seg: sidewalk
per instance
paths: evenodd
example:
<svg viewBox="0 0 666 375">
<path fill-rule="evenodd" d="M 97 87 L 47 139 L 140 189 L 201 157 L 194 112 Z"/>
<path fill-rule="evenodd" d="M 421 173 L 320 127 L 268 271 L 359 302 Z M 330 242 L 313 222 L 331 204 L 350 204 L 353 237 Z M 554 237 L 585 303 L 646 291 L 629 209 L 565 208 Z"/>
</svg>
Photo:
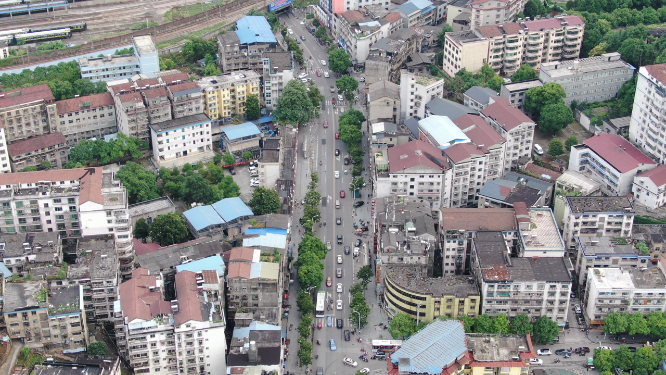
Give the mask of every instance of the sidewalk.
<svg viewBox="0 0 666 375">
<path fill-rule="evenodd" d="M 7 375 L 11 374 L 11 370 L 12 370 L 15 364 L 21 349 L 23 346 L 20 340 L 12 340 L 11 343 L 12 346 L 11 351 L 5 360 L 0 367 L 0 374 Z"/>
</svg>

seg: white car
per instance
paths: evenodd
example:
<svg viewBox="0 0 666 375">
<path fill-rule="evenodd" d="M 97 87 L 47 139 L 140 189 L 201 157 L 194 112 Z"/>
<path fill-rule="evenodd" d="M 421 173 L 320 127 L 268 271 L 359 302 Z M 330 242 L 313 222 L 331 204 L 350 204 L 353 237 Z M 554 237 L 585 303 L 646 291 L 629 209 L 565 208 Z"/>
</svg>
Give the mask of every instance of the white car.
<svg viewBox="0 0 666 375">
<path fill-rule="evenodd" d="M 338 100 L 340 101 L 344 101 L 344 99 L 343 95 L 338 95 Z"/>
<path fill-rule="evenodd" d="M 342 310 L 343 306 L 342 308 L 342 300 L 337 300 L 337 310 Z"/>
<path fill-rule="evenodd" d="M 338 179 L 339 177 L 339 171 L 335 171 L 335 178 Z"/>
<path fill-rule="evenodd" d="M 365 82 L 365 77 L 363 77 L 365 76 L 361 77 L 360 82 L 363 82 L 361 83 Z"/>
<path fill-rule="evenodd" d="M 337 287 L 336 292 L 338 293 L 342 293 L 343 291 L 343 287 L 342 283 L 337 283 Z"/>
<path fill-rule="evenodd" d="M 350 358 L 346 357 L 343 359 L 343 363 L 346 365 L 354 367 L 357 367 L 357 362 Z"/>
<path fill-rule="evenodd" d="M 552 353 L 550 349 L 540 349 L 538 350 L 537 351 L 537 355 L 541 356 L 552 355 Z"/>
<path fill-rule="evenodd" d="M 304 83 L 308 83 L 308 80 L 306 78 L 302 78 L 301 81 Z"/>
<path fill-rule="evenodd" d="M 306 72 L 299 74 L 298 78 L 301 79 L 302 79 L 308 76 L 308 73 L 304 73 Z"/>
<path fill-rule="evenodd" d="M 251 182 L 250 187 L 255 188 L 260 186 L 260 184 L 258 183 L 252 183 Z"/>
<path fill-rule="evenodd" d="M 601 346 L 599 347 L 598 348 L 598 349 L 605 350 L 612 350 L 612 348 L 607 346 Z"/>
<path fill-rule="evenodd" d="M 337 262 L 338 264 L 342 264 L 343 261 L 342 256 L 343 255 L 338 255 L 337 258 Z"/>
<path fill-rule="evenodd" d="M 324 66 L 328 65 L 327 64 L 325 60 L 321 60 L 321 64 Z"/>
<path fill-rule="evenodd" d="M 293 34 L 293 30 L 290 28 L 289 27 L 288 32 L 290 35 Z"/>
<path fill-rule="evenodd" d="M 543 361 L 542 359 L 538 359 L 532 358 L 534 359 L 530 359 L 530 365 L 539 365 L 539 366 L 543 365 Z"/>
<path fill-rule="evenodd" d="M 574 310 L 576 314 L 581 314 L 582 312 L 580 305 L 576 304 L 575 306 L 574 304 Z"/>
<path fill-rule="evenodd" d="M 257 183 L 257 185 L 260 181 L 259 178 L 252 178 L 250 182 L 253 183 Z"/>
<path fill-rule="evenodd" d="M 359 371 L 359 372 L 363 374 L 369 374 L 370 370 L 369 368 L 364 368 Z"/>
<path fill-rule="evenodd" d="M 324 77 L 327 78 L 329 78 L 329 72 L 327 71 L 324 72 Z"/>
</svg>

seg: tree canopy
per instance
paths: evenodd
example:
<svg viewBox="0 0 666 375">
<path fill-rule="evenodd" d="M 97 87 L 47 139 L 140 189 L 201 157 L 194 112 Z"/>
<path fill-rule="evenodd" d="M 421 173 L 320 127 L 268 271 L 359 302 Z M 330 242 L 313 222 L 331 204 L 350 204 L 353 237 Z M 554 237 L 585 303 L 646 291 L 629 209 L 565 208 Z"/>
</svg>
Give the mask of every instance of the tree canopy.
<svg viewBox="0 0 666 375">
<path fill-rule="evenodd" d="M 137 159 L 141 157 L 141 149 L 147 148 L 147 143 L 137 138 L 129 137 L 119 131 L 115 140 L 106 141 L 100 138 L 95 140 L 85 139 L 70 149 L 69 160 L 64 166 L 65 169 L 74 168 L 79 164 L 84 165 L 88 165 L 95 164 L 104 165 L 126 160 L 130 158 Z"/>
<path fill-rule="evenodd" d="M 548 148 L 548 154 L 556 158 L 557 157 L 563 154 L 564 154 L 564 146 L 562 142 L 559 138 L 553 138 L 550 142 Z"/>
<path fill-rule="evenodd" d="M 278 213 L 281 205 L 281 201 L 277 191 L 258 186 L 253 193 L 252 198 L 248 203 L 248 205 L 252 210 L 255 216 L 269 214 Z"/>
<path fill-rule="evenodd" d="M 561 102 L 554 104 L 549 104 L 542 107 L 539 118 L 538 127 L 540 131 L 548 133 L 555 133 L 565 128 L 574 121 L 573 113 L 570 107 Z"/>
<path fill-rule="evenodd" d="M 390 321 L 388 330 L 394 339 L 398 339 L 403 340 L 413 335 L 416 331 L 416 321 L 409 315 L 405 313 L 398 313 Z"/>
<path fill-rule="evenodd" d="M 149 237 L 150 233 L 150 226 L 145 218 L 139 218 L 136 222 L 134 226 L 133 234 L 134 238 L 139 239 L 143 242 L 145 243 L 146 242 L 146 238 Z"/>
<path fill-rule="evenodd" d="M 463 93 L 473 86 L 478 86 L 487 87 L 497 92 L 499 92 L 503 83 L 503 79 L 497 75 L 495 71 L 487 63 L 475 74 L 473 74 L 464 68 L 457 72 L 454 77 L 453 77 L 447 81 L 447 87 L 449 91 L 453 92 L 455 96 L 462 100 Z"/>
<path fill-rule="evenodd" d="M 276 109 L 273 113 L 277 122 L 281 124 L 290 124 L 294 126 L 305 124 L 313 118 L 314 114 L 314 107 L 303 82 L 296 80 L 292 80 L 287 83 L 282 94 L 278 99 Z"/>
<path fill-rule="evenodd" d="M 353 64 L 351 60 L 350 55 L 346 53 L 343 49 L 334 49 L 329 55 L 329 64 L 330 70 L 339 74 L 345 73 Z"/>
<path fill-rule="evenodd" d="M 208 55 L 215 56 L 217 52 L 217 44 L 214 40 L 206 41 L 201 38 L 195 37 L 187 41 L 183 46 L 182 51 L 182 55 L 190 62 L 195 62 L 199 60 L 204 59 Z"/>
<path fill-rule="evenodd" d="M 254 94 L 248 95 L 245 103 L 247 120 L 251 121 L 259 118 L 260 114 L 260 106 L 258 97 Z"/>
<path fill-rule="evenodd" d="M 336 85 L 340 94 L 344 95 L 345 99 L 349 101 L 354 100 L 355 92 L 358 87 L 358 82 L 355 78 L 345 75 L 336 81 Z"/>
<path fill-rule="evenodd" d="M 167 246 L 184 242 L 189 237 L 189 233 L 184 220 L 180 214 L 174 213 L 168 213 L 166 214 L 158 215 L 153 221 L 150 227 L 150 238 L 161 246 Z"/>
<path fill-rule="evenodd" d="M 556 104 L 563 103 L 563 99 L 566 97 L 566 93 L 561 85 L 557 83 L 547 83 L 542 86 L 530 88 L 526 93 L 525 104 L 525 111 L 536 115 L 540 113 L 542 108 L 550 104 Z"/>
<path fill-rule="evenodd" d="M 533 339 L 537 342 L 542 343 L 546 343 L 551 342 L 554 338 L 558 336 L 559 332 L 559 328 L 558 324 L 546 316 L 542 316 L 534 323 L 533 328 Z"/>
<path fill-rule="evenodd" d="M 514 83 L 531 80 L 539 78 L 536 72 L 531 66 L 527 64 L 522 64 L 519 68 L 510 79 Z M 535 0 L 531 0 L 529 1 L 533 1 Z"/>
<path fill-rule="evenodd" d="M 161 197 L 160 189 L 157 185 L 155 172 L 148 170 L 140 165 L 133 162 L 127 162 L 127 164 L 121 167 L 116 174 L 116 177 L 119 178 L 127 191 L 129 203 L 132 204 L 141 202 Z"/>
<path fill-rule="evenodd" d="M 224 169 L 213 162 L 209 162 L 206 166 L 200 163 L 193 167 L 188 163 L 183 166 L 182 172 L 176 167 L 169 169 L 164 167 L 159 170 L 159 177 L 162 179 L 164 190 L 171 195 L 173 199 L 184 201 L 188 203 L 196 202 L 198 203 L 209 204 L 225 198 L 236 197 L 240 195 L 240 189 L 231 175 L 225 176 Z"/>
</svg>

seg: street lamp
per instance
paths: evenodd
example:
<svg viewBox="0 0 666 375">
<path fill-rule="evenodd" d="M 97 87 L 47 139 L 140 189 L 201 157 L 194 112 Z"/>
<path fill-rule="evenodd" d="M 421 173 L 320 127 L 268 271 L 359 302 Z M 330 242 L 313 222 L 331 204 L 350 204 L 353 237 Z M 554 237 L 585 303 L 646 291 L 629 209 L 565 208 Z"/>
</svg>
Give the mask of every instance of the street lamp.
<svg viewBox="0 0 666 375">
<path fill-rule="evenodd" d="M 361 316 L 360 312 L 352 310 L 352 312 L 358 314 L 358 318 L 359 322 L 358 325 L 360 331 L 361 328 Z"/>
</svg>

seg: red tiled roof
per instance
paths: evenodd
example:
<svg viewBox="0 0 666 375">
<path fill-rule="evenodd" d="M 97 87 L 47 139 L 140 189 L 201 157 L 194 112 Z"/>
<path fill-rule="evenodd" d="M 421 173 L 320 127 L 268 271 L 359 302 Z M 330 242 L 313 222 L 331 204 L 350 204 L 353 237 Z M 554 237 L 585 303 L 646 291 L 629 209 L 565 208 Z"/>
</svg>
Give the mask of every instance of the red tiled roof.
<svg viewBox="0 0 666 375">
<path fill-rule="evenodd" d="M 363 18 L 364 16 L 360 11 L 356 10 L 348 10 L 341 14 L 350 25 L 354 23 L 356 21 Z"/>
<path fill-rule="evenodd" d="M 642 165 L 647 164 L 651 165 L 658 164 L 642 153 L 635 147 L 622 137 L 618 135 L 602 133 L 588 139 L 583 143 L 586 145 L 598 155 L 620 172 L 623 173 L 630 171 Z"/>
<path fill-rule="evenodd" d="M 115 94 L 124 94 L 134 92 L 138 90 L 137 86 L 132 82 L 128 82 L 130 83 L 125 83 L 114 85 L 109 87 L 113 92 Z"/>
<path fill-rule="evenodd" d="M 101 94 L 97 94 L 59 101 L 56 104 L 58 114 L 63 114 L 75 112 L 83 110 L 108 106 L 113 106 L 114 102 L 111 93 L 107 92 Z M 80 107 L 85 103 L 89 103 L 89 105 L 85 107 Z"/>
<path fill-rule="evenodd" d="M 502 98 L 493 98 L 494 102 L 481 111 L 484 116 L 492 118 L 494 120 L 505 129 L 509 131 L 524 123 L 528 123 L 535 124 L 531 119 L 518 109 L 510 105 L 509 100 Z"/>
<path fill-rule="evenodd" d="M 650 75 L 654 77 L 663 84 L 666 84 L 666 63 L 662 64 L 658 64 L 645 66 L 646 69 Z"/>
<path fill-rule="evenodd" d="M 24 140 L 15 142 L 7 146 L 10 157 L 21 155 L 29 152 L 33 152 L 62 144 L 66 144 L 66 139 L 63 133 L 56 132 L 58 133 L 53 133 L 45 134 Z"/>
<path fill-rule="evenodd" d="M 650 179 L 658 187 L 662 186 L 666 184 L 666 165 L 659 165 L 657 167 L 642 173 L 636 177 L 645 177 Z"/>
<path fill-rule="evenodd" d="M 236 247 L 225 253 L 230 255 L 226 261 L 228 262 L 239 261 L 243 261 L 252 262 L 254 254 L 254 249 L 247 247 Z"/>
<path fill-rule="evenodd" d="M 156 251 L 160 248 L 159 244 L 155 243 L 144 243 L 141 241 L 137 239 L 133 239 L 133 248 L 134 250 L 136 255 L 144 255 Z"/>
<path fill-rule="evenodd" d="M 526 28 L 530 31 L 538 31 L 542 29 L 549 29 L 558 28 L 562 27 L 561 23 L 558 19 L 552 18 L 544 18 L 537 20 L 525 21 L 524 23 Z"/>
<path fill-rule="evenodd" d="M 477 28 L 477 29 L 481 35 L 487 38 L 496 37 L 506 35 L 516 35 L 524 29 L 520 24 L 516 23 L 505 23 L 500 29 L 499 25 L 482 26 Z"/>
<path fill-rule="evenodd" d="M 149 320 L 161 313 L 167 314 L 171 313 L 170 303 L 162 300 L 160 291 L 150 292 L 149 287 L 156 287 L 156 277 L 150 274 L 148 270 L 143 268 L 137 268 L 132 273 L 132 278 L 122 283 L 119 288 L 119 292 L 122 311 L 128 322 L 130 323 L 136 319 Z"/>
<path fill-rule="evenodd" d="M 103 169 L 98 167 L 96 168 L 86 168 L 27 172 L 8 173 L 2 175 L 2 185 L 15 185 L 29 183 L 36 183 L 42 181 L 61 181 L 80 180 L 80 187 L 81 185 L 79 200 L 83 202 L 93 201 L 102 204 L 104 203 L 101 190 Z"/>
<path fill-rule="evenodd" d="M 135 81 L 136 86 L 142 89 L 144 89 L 153 86 L 159 86 L 163 83 L 157 78 L 150 78 L 146 79 L 142 79 Z"/>
<path fill-rule="evenodd" d="M 142 91 L 146 99 L 162 97 L 166 97 L 168 96 L 166 87 L 159 87 L 157 88 L 149 89 Z"/>
<path fill-rule="evenodd" d="M 509 280 L 509 272 L 506 267 L 503 263 L 502 265 L 495 265 L 491 268 L 482 269 L 482 271 L 486 280 L 496 280 L 494 281 L 503 280 Z"/>
<path fill-rule="evenodd" d="M 516 220 L 519 222 L 531 222 L 528 209 L 526 203 L 524 202 L 514 202 L 513 207 L 514 205 L 514 209 L 516 216 Z"/>
<path fill-rule="evenodd" d="M 515 231 L 517 228 L 514 209 L 510 208 L 485 209 L 481 210 L 475 208 L 441 208 L 441 221 L 443 229 L 476 231 L 480 230 L 491 231 Z"/>
<path fill-rule="evenodd" d="M 43 100 L 47 102 L 53 102 L 55 99 L 51 90 L 47 84 L 44 84 L 2 92 L 0 94 L 0 108 L 4 108 L 26 103 L 34 102 Z"/>
<path fill-rule="evenodd" d="M 402 18 L 400 14 L 396 12 L 394 12 L 387 14 L 384 19 L 392 23 L 393 23 L 400 20 Z"/>
<path fill-rule="evenodd" d="M 505 142 L 505 139 L 480 116 L 471 114 L 465 114 L 453 120 L 453 121 L 475 145 L 483 145 L 482 150 L 486 153 L 491 145 L 500 145 Z"/>
<path fill-rule="evenodd" d="M 524 169 L 532 173 L 537 175 L 540 179 L 548 181 L 554 181 L 558 179 L 562 174 L 562 173 L 540 166 L 531 162 L 526 165 Z M 544 177 L 548 175 L 550 177 Z"/>
<path fill-rule="evenodd" d="M 131 103 L 129 102 L 138 103 L 143 103 L 143 98 L 140 92 L 131 92 L 133 93 L 128 93 L 120 96 L 121 100 L 119 101 L 122 103 Z"/>
<path fill-rule="evenodd" d="M 444 152 L 454 163 L 458 163 L 463 161 L 471 157 L 478 157 L 484 155 L 484 152 L 476 146 L 472 144 L 464 143 L 460 143 L 455 145 L 444 150 Z"/>
<path fill-rule="evenodd" d="M 563 16 L 563 19 L 567 22 L 569 26 L 576 26 L 585 25 L 585 24 L 584 20 L 580 17 L 576 15 L 569 15 L 567 16 Z"/>
<path fill-rule="evenodd" d="M 442 155 L 442 151 L 436 147 L 420 140 L 415 140 L 405 144 L 393 147 L 388 149 L 388 155 L 390 170 L 391 174 L 407 169 L 419 166 L 423 166 L 435 169 L 445 170 L 450 167 L 447 159 Z M 439 161 L 439 165 L 434 161 L 435 160 Z"/>
<path fill-rule="evenodd" d="M 216 270 L 202 270 L 202 273 L 201 271 L 203 277 L 204 283 L 209 284 L 215 284 L 219 283 L 219 276 Z"/>
<path fill-rule="evenodd" d="M 200 301 L 196 281 L 196 273 L 189 271 L 182 271 L 175 274 L 176 294 L 178 302 L 178 312 L 174 314 L 174 325 L 179 326 L 192 320 L 199 321 L 204 321 L 201 309 Z"/>
<path fill-rule="evenodd" d="M 251 264 L 247 263 L 237 262 L 239 263 L 233 263 L 229 265 L 228 270 L 228 277 L 229 279 L 238 277 L 243 278 L 250 278 L 251 274 Z"/>
<path fill-rule="evenodd" d="M 482 4 L 493 0 L 476 0 L 471 3 L 471 4 L 475 5 L 478 4 Z M 508 2 L 508 0 L 500 0 L 498 1 Z"/>
<path fill-rule="evenodd" d="M 189 75 L 186 73 L 177 73 L 173 74 L 167 75 L 160 77 L 162 81 L 163 82 L 168 85 L 179 84 L 183 82 L 189 81 L 190 79 Z M 177 81 L 181 81 L 182 82 L 177 82 Z"/>
<path fill-rule="evenodd" d="M 179 92 L 195 89 L 199 88 L 199 87 L 196 82 L 193 82 L 189 81 L 191 82 L 186 82 L 175 85 L 169 86 L 169 91 L 170 89 L 171 93 L 175 94 Z"/>
</svg>

